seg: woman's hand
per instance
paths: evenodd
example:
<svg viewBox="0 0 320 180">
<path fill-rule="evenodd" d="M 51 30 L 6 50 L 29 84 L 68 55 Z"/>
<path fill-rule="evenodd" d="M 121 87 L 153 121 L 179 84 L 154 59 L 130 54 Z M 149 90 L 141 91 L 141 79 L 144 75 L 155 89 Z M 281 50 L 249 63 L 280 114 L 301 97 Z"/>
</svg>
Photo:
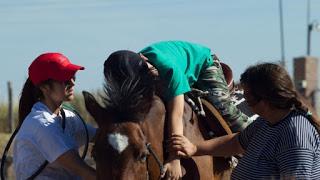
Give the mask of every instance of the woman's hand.
<svg viewBox="0 0 320 180">
<path fill-rule="evenodd" d="M 180 157 L 187 158 L 188 158 L 194 155 L 197 151 L 197 146 L 190 142 L 185 136 L 181 135 L 174 134 L 173 136 L 172 134 L 170 141 L 170 145 L 169 145 L 172 150 L 170 150 L 175 152 L 174 154 Z"/>
</svg>

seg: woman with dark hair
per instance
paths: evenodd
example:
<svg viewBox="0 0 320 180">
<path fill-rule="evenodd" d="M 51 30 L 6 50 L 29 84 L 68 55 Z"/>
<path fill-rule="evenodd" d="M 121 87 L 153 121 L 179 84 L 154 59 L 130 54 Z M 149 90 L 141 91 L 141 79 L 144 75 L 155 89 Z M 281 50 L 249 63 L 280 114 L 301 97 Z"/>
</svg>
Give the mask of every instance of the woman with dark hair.
<svg viewBox="0 0 320 180">
<path fill-rule="evenodd" d="M 71 101 L 74 97 L 75 74 L 79 70 L 83 70 L 84 67 L 72 64 L 65 56 L 59 53 L 44 53 L 36 58 L 29 67 L 29 76 L 24 85 L 19 102 L 19 129 L 14 142 L 13 158 L 15 174 L 17 179 L 95 179 L 95 170 L 86 164 L 81 158 L 78 151 L 79 148 L 86 143 L 86 137 L 85 128 L 79 117 L 72 111 L 62 108 L 63 101 Z M 93 137 L 95 133 L 95 128 L 88 126 L 89 138 Z"/>
<path fill-rule="evenodd" d="M 314 115 L 310 114 L 307 108 L 299 98 L 292 81 L 289 75 L 284 68 L 276 64 L 268 63 L 263 63 L 248 68 L 241 76 L 240 82 L 243 87 L 246 100 L 253 112 L 261 116 L 240 133 L 233 134 L 202 142 L 195 146 L 182 136 L 176 134 L 172 139 L 172 146 L 178 155 L 186 157 L 194 155 L 203 155 L 208 154 L 218 156 L 229 156 L 244 153 L 237 166 L 232 173 L 232 179 L 318 179 L 320 176 L 320 152 L 319 119 Z"/>
</svg>

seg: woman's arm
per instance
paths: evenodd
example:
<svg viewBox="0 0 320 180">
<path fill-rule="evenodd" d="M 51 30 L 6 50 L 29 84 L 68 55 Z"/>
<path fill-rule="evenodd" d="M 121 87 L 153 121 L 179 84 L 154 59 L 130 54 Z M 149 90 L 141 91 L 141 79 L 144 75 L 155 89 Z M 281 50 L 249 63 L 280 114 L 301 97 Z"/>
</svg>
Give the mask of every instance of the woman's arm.
<svg viewBox="0 0 320 180">
<path fill-rule="evenodd" d="M 96 179 L 96 175 L 95 170 L 84 162 L 80 157 L 78 153 L 74 150 L 69 150 L 58 157 L 55 161 L 66 169 L 74 174 L 81 176 L 84 179 L 89 180 L 93 179 L 92 180 Z"/>
<path fill-rule="evenodd" d="M 171 146 L 178 156 L 187 157 L 195 156 L 208 155 L 227 157 L 239 154 L 244 153 L 244 149 L 241 146 L 238 139 L 239 133 L 234 133 L 236 134 L 227 135 L 220 137 L 219 137 L 205 141 L 199 142 L 199 143 L 195 145 L 188 140 L 188 139 L 183 136 L 179 135 L 173 135 L 171 139 Z"/>
</svg>

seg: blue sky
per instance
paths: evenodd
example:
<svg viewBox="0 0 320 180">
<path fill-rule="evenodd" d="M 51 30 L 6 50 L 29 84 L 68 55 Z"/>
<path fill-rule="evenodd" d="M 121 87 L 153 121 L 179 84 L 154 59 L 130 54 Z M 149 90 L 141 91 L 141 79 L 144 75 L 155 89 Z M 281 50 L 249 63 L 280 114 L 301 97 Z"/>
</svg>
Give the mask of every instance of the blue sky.
<svg viewBox="0 0 320 180">
<path fill-rule="evenodd" d="M 250 0 L 232 1 L 204 0 L 200 1 L 190 0 L 163 0 L 159 1 L 153 0 L 93 0 L 89 1 L 81 0 L 31 0 L 9 1 L 0 0 L 0 100 L 7 101 L 7 91 L 6 82 L 10 80 L 13 84 L 14 94 L 17 99 L 27 75 L 27 68 L 34 58 L 44 52 L 52 51 L 61 52 L 68 56 L 73 63 L 85 66 L 86 70 L 77 74 L 77 91 L 85 90 L 90 91 L 102 88 L 103 82 L 103 63 L 110 53 L 116 50 L 125 49 L 136 51 L 151 43 L 164 40 L 185 40 L 205 44 L 224 61 L 233 68 L 235 81 L 239 79 L 240 74 L 250 65 L 263 61 L 277 61 L 281 59 L 279 24 L 279 13 L 278 0 Z M 285 54 L 288 71 L 292 74 L 292 58 L 306 55 L 307 15 L 307 0 L 283 0 L 285 44 Z M 311 56 L 320 57 L 320 32 L 312 31 Z M 310 20 L 320 20 L 320 1 L 311 0 L 311 13 Z"/>
</svg>

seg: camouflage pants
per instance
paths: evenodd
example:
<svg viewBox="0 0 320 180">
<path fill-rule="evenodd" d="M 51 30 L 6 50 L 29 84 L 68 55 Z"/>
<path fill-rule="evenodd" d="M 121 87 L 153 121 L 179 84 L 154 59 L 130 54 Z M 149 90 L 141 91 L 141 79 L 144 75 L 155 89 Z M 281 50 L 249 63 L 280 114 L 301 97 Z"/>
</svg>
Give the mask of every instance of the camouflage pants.
<svg viewBox="0 0 320 180">
<path fill-rule="evenodd" d="M 249 124 L 248 117 L 239 110 L 231 99 L 230 93 L 219 61 L 215 61 L 213 65 L 205 70 L 201 73 L 195 86 L 200 89 L 204 91 L 208 91 L 209 95 L 206 99 L 217 108 L 223 117 L 227 122 L 232 131 L 235 132 L 241 131 Z"/>
</svg>

